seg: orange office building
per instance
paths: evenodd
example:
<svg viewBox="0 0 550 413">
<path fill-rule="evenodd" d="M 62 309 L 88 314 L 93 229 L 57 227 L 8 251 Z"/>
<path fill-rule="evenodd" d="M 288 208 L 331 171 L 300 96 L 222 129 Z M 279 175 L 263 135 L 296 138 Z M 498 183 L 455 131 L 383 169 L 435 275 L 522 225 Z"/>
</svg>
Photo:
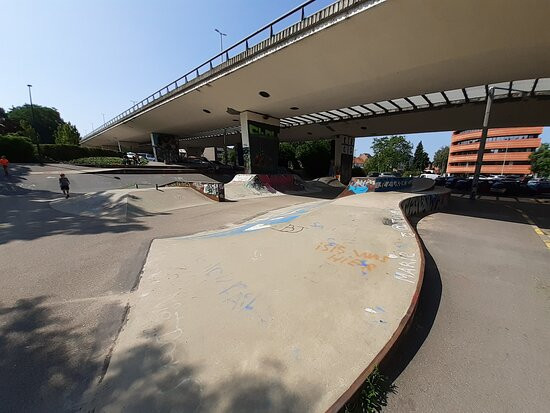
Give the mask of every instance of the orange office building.
<svg viewBox="0 0 550 413">
<path fill-rule="evenodd" d="M 526 175 L 531 173 L 529 155 L 542 145 L 540 135 L 543 131 L 543 127 L 517 127 L 515 128 L 501 128 L 489 129 L 483 159 L 481 173 L 487 175 Z M 481 130 L 465 130 L 452 132 L 451 142 L 447 168 L 447 173 L 455 175 L 474 175 L 475 167 L 481 134 Z"/>
</svg>

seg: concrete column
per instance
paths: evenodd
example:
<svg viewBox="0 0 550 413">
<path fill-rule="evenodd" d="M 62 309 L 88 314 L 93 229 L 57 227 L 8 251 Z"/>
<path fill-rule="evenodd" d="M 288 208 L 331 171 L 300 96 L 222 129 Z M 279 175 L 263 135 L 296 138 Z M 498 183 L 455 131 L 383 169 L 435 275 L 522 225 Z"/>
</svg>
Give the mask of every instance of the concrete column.
<svg viewBox="0 0 550 413">
<path fill-rule="evenodd" d="M 266 115 L 262 115 L 252 112 L 241 112 L 240 117 L 242 142 L 245 173 L 264 174 L 272 174 L 277 172 L 278 166 L 278 159 L 279 141 L 278 137 L 280 126 L 279 119 L 273 118 Z"/>
<path fill-rule="evenodd" d="M 166 134 L 156 133 L 152 132 L 151 135 L 151 142 L 153 147 L 154 155 L 157 161 L 162 161 L 165 163 L 173 163 L 178 161 L 179 155 L 179 144 L 177 136 Z"/>
<path fill-rule="evenodd" d="M 157 162 L 158 162 L 157 152 L 158 138 L 158 134 L 154 133 L 151 133 L 150 135 L 152 148 L 153 154 L 156 163 Z M 120 143 L 117 141 L 119 145 L 119 149 L 120 147 Z"/>
<path fill-rule="evenodd" d="M 334 175 L 344 184 L 348 184 L 352 176 L 353 159 L 355 138 L 350 136 L 340 135 L 334 138 Z"/>
</svg>

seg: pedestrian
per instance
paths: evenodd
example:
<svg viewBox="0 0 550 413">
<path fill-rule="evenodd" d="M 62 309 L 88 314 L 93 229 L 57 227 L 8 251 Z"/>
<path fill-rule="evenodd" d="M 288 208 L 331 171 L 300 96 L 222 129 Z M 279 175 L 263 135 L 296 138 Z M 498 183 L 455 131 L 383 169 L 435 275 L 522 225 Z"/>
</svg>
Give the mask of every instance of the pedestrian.
<svg viewBox="0 0 550 413">
<path fill-rule="evenodd" d="M 61 173 L 60 175 L 59 182 L 60 188 L 67 199 L 68 197 L 69 199 L 69 188 L 70 182 L 66 176 L 64 175 L 66 174 Z"/>
<path fill-rule="evenodd" d="M 9 161 L 4 154 L 0 158 L 0 165 L 2 166 L 4 173 L 4 174 L 7 178 L 9 174 L 8 171 Z"/>
</svg>

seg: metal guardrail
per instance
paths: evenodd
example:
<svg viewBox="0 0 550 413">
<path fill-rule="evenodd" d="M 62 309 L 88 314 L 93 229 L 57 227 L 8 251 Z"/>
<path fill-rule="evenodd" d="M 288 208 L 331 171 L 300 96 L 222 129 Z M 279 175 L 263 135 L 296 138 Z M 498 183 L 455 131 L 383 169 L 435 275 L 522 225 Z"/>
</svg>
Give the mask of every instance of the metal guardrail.
<svg viewBox="0 0 550 413">
<path fill-rule="evenodd" d="M 308 0 L 271 22 L 267 24 L 250 35 L 222 51 L 210 59 L 191 70 L 179 78 L 158 90 L 135 104 L 131 107 L 92 131 L 83 138 L 85 140 L 95 134 L 117 123 L 124 118 L 178 89 L 221 64 L 230 60 L 230 52 L 234 52 L 242 46 L 244 46 L 244 50 L 234 54 L 233 57 L 249 50 L 266 39 L 258 40 L 253 46 L 250 41 L 260 34 L 269 32 L 268 40 L 287 28 L 282 29 L 277 32 L 274 30 L 276 25 L 291 16 L 300 15 L 300 21 L 303 21 L 312 15 L 312 13 L 306 17 L 306 7 L 320 0 Z M 316 10 L 313 14 L 317 13 L 322 10 L 333 7 L 337 2 L 329 6 Z M 357 0 L 345 0 L 343 3 L 350 5 L 357 2 Z"/>
</svg>

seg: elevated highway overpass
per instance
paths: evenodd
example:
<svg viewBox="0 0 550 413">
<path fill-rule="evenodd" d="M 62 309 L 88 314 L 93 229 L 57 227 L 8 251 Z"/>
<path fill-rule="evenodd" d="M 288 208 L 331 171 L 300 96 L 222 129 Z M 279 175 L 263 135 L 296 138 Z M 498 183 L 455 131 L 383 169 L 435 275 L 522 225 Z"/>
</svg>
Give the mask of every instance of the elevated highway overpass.
<svg viewBox="0 0 550 413">
<path fill-rule="evenodd" d="M 490 127 L 550 124 L 550 53 L 550 35 L 546 29 L 546 16 L 550 15 L 550 3 L 535 0 L 517 1 L 488 0 L 484 1 L 392 0 L 341 0 L 315 13 L 316 0 L 310 0 L 264 27 L 140 102 L 84 137 L 83 145 L 117 147 L 117 141 L 145 145 L 172 137 L 187 147 L 206 147 L 216 145 L 242 143 L 245 148 L 255 150 L 248 129 L 250 121 L 275 127 L 275 140 L 302 140 L 340 136 L 354 137 L 387 134 L 475 128 L 480 126 L 488 87 L 496 85 L 510 89 L 498 96 Z M 298 21 L 278 33 L 275 28 L 292 18 Z M 520 98 L 512 89 L 526 90 L 527 95 Z"/>
</svg>

